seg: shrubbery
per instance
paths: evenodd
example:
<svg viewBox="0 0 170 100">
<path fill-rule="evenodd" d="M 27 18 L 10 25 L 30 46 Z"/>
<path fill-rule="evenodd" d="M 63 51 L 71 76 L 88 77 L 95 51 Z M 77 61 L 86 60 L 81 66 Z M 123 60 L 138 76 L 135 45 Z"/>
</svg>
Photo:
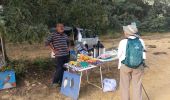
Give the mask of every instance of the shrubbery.
<svg viewBox="0 0 170 100">
<path fill-rule="evenodd" d="M 41 71 L 50 70 L 54 68 L 55 68 L 54 61 L 53 63 L 52 59 L 48 58 L 38 58 L 34 60 L 26 60 L 22 59 L 16 60 L 10 60 L 9 64 L 0 70 L 1 71 L 9 70 L 11 69 L 15 70 L 17 76 L 24 76 L 26 72 L 27 74 L 28 70 L 30 74 L 31 72 L 32 74 L 31 70 L 34 71 L 32 70 L 37 71 Z"/>
<path fill-rule="evenodd" d="M 107 33 L 108 30 L 116 31 L 120 31 L 122 29 L 122 25 L 126 25 L 132 22 L 136 22 L 139 27 L 141 31 L 152 32 L 167 31 L 170 27 L 170 8 L 169 4 L 170 4 L 169 0 L 4 0 L 3 7 L 4 9 L 3 14 L 5 22 L 5 26 L 7 31 L 6 35 L 8 39 L 14 42 L 24 42 L 22 41 L 35 42 L 42 41 L 45 36 L 48 32 L 48 28 L 49 28 L 55 25 L 55 23 L 60 21 L 65 23 L 66 25 L 85 28 L 89 29 L 94 30 L 98 33 Z"/>
</svg>

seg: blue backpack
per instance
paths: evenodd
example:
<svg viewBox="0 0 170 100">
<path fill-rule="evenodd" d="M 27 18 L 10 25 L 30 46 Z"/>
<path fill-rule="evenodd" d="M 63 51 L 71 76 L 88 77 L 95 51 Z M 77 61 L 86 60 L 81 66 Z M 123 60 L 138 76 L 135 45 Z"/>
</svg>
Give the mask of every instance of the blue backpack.
<svg viewBox="0 0 170 100">
<path fill-rule="evenodd" d="M 140 40 L 138 39 L 140 38 L 136 38 L 134 39 L 128 39 L 127 45 L 126 48 L 126 56 L 125 60 L 122 61 L 122 63 L 129 67 L 134 69 L 138 68 L 142 63 L 143 65 L 143 53 L 144 49 L 142 44 Z"/>
</svg>

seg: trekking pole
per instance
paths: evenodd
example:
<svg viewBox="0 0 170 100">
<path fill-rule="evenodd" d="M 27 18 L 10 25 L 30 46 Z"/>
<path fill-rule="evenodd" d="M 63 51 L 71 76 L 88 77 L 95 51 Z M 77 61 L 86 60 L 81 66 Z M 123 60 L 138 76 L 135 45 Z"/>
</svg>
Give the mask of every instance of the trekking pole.
<svg viewBox="0 0 170 100">
<path fill-rule="evenodd" d="M 148 99 L 149 100 L 150 100 L 150 99 L 142 83 L 142 87 Z"/>
</svg>

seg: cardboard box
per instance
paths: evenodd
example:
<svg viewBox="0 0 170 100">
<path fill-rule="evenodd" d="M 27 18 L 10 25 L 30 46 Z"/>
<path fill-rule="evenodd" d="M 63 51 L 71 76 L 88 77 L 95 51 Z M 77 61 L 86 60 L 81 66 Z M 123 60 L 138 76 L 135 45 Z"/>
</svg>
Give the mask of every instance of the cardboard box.
<svg viewBox="0 0 170 100">
<path fill-rule="evenodd" d="M 62 84 L 61 91 L 60 92 L 66 96 L 70 97 L 74 100 L 77 100 L 79 96 L 80 87 L 81 81 L 81 76 L 77 74 L 75 74 L 65 71 L 64 74 Z"/>
</svg>

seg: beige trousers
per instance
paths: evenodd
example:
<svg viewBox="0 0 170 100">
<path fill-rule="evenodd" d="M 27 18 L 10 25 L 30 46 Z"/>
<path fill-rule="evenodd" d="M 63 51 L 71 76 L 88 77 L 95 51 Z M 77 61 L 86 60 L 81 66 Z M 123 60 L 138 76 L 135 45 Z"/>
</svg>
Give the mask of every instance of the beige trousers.
<svg viewBox="0 0 170 100">
<path fill-rule="evenodd" d="M 132 80 L 133 96 L 133 100 L 142 100 L 142 77 L 144 70 L 143 66 L 138 67 L 140 68 L 134 69 L 130 68 L 123 64 L 122 65 L 120 69 L 120 88 L 121 96 L 121 100 L 130 100 L 130 81 Z"/>
</svg>

